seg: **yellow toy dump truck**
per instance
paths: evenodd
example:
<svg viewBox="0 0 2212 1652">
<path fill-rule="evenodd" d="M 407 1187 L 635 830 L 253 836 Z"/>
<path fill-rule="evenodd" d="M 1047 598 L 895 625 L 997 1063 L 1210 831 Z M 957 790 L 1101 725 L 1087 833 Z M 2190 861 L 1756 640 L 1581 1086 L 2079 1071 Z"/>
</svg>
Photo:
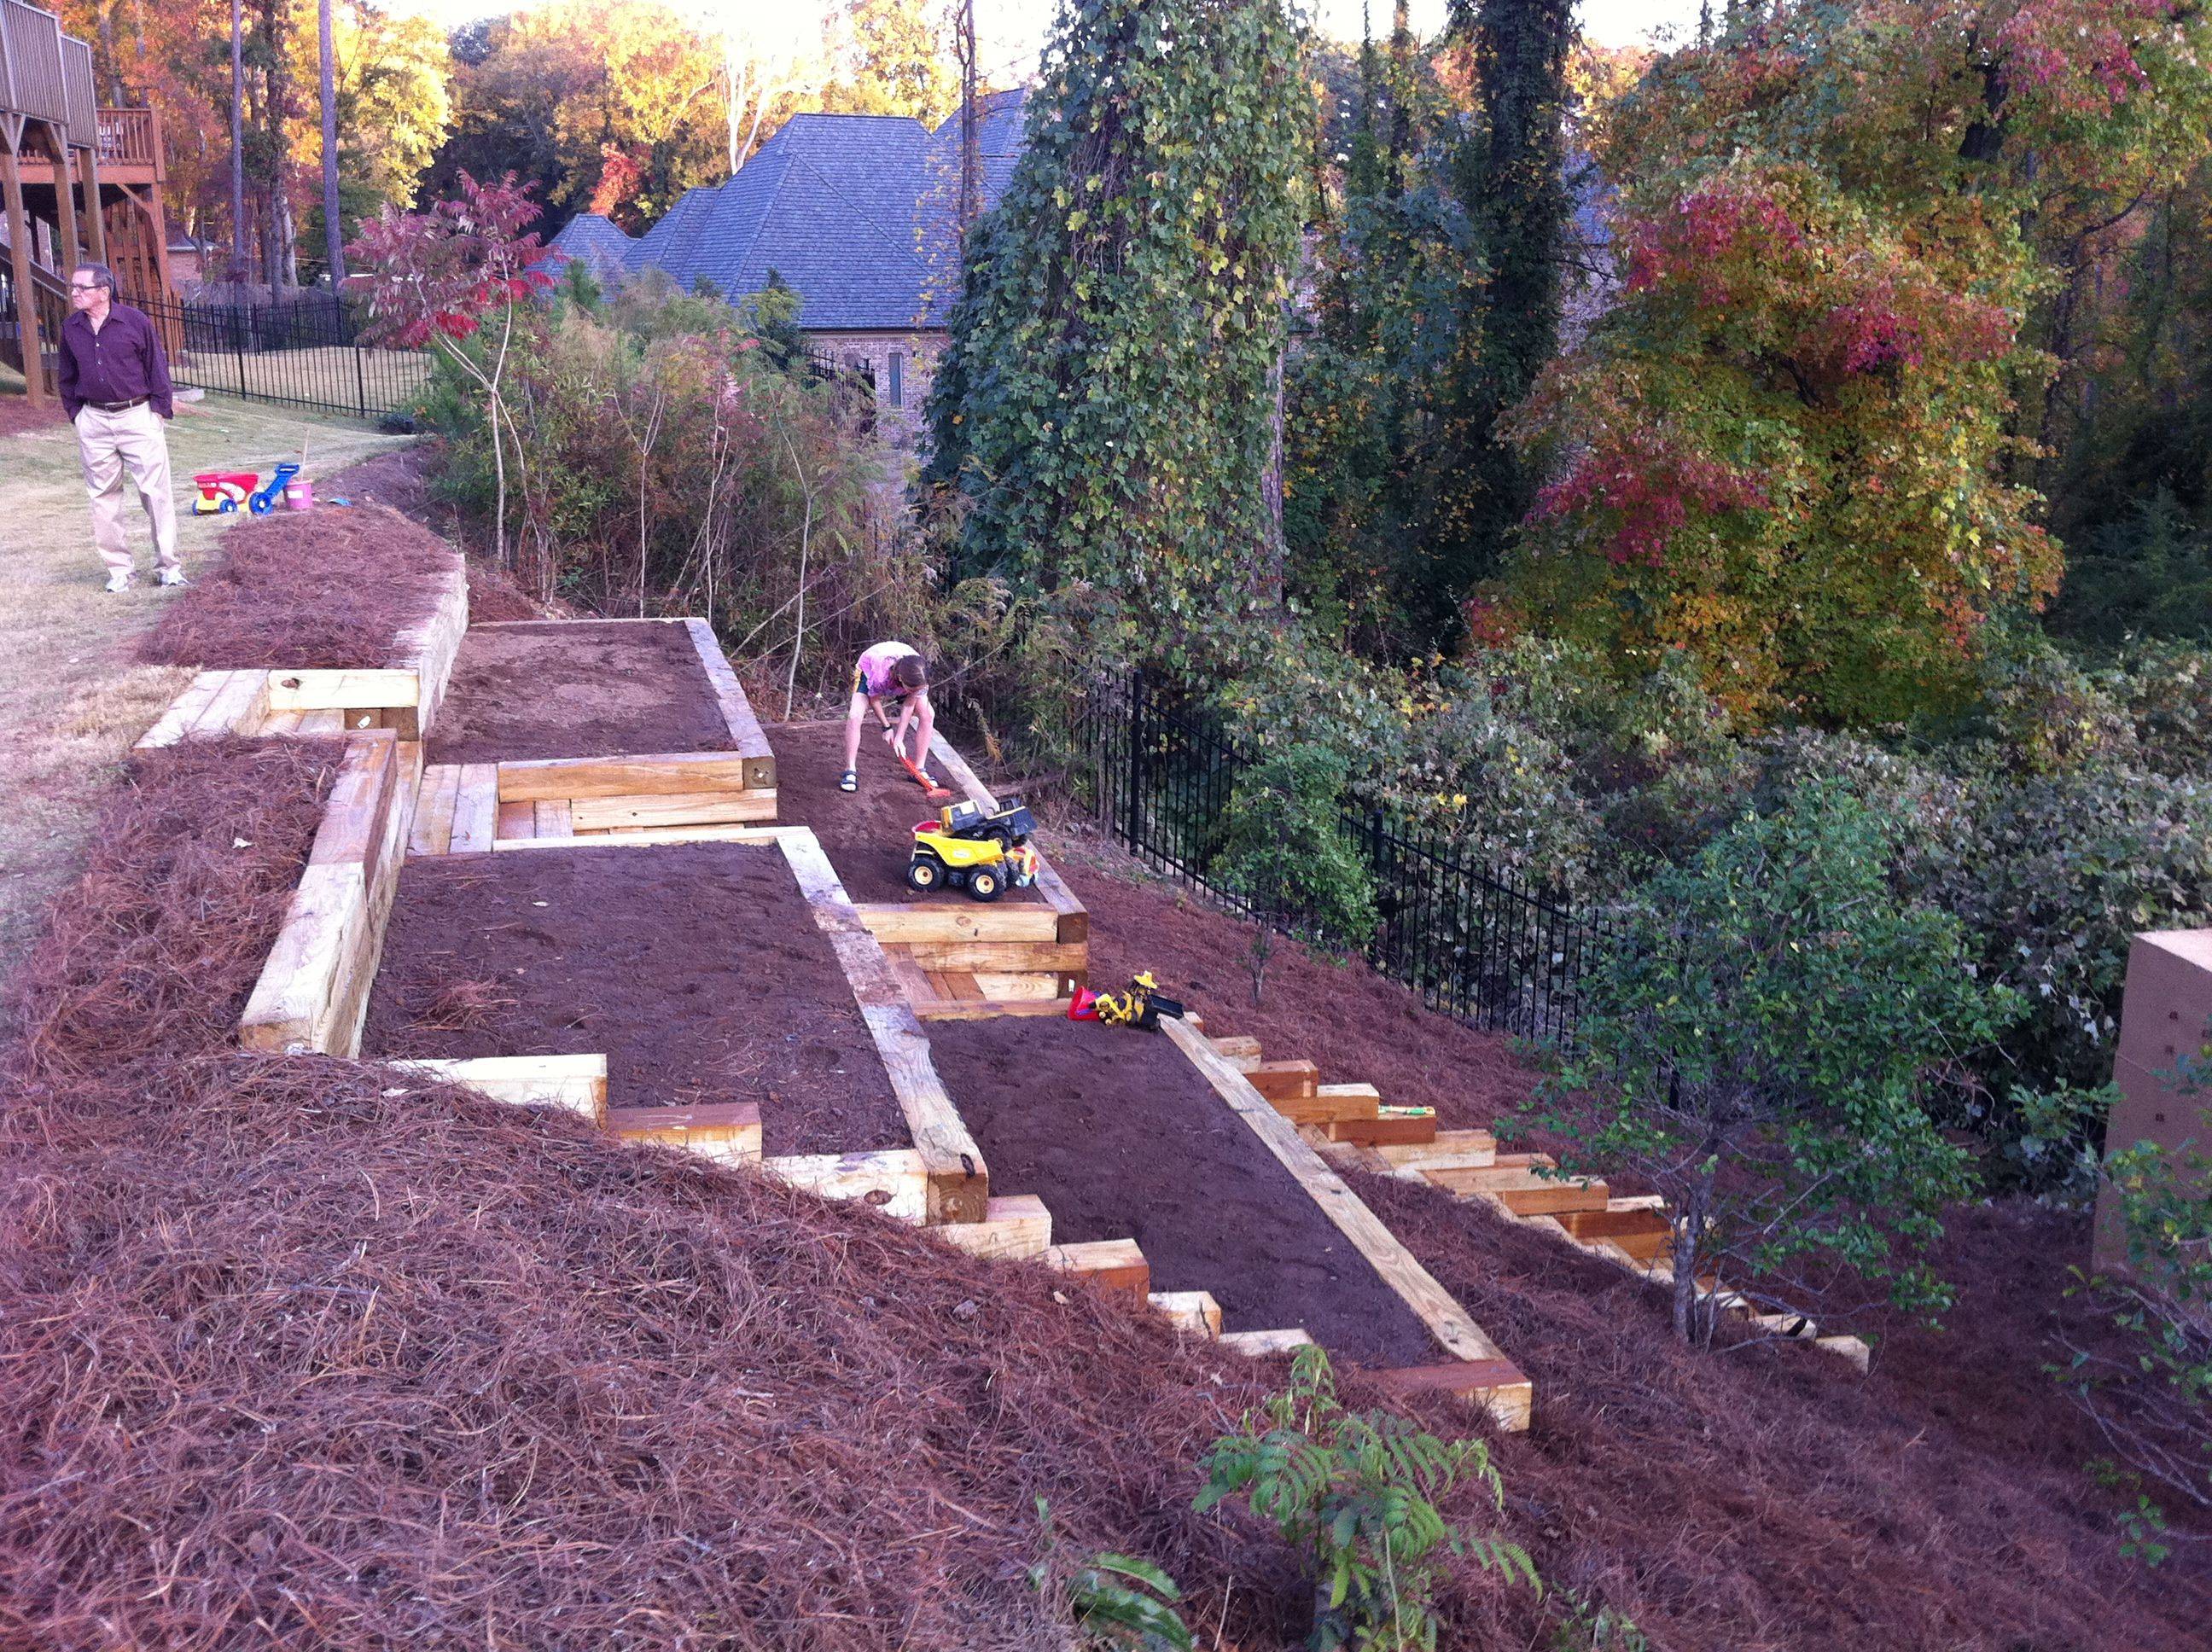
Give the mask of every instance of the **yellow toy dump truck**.
<svg viewBox="0 0 2212 1652">
<path fill-rule="evenodd" d="M 925 894 L 944 887 L 964 890 L 975 901 L 995 901 L 1007 887 L 1026 888 L 1035 882 L 1039 857 L 1027 841 L 1035 829 L 1034 816 L 1018 799 L 1009 799 L 997 811 L 988 813 L 974 802 L 956 803 L 939 811 L 936 820 L 917 823 L 905 880 L 910 888 Z"/>
</svg>

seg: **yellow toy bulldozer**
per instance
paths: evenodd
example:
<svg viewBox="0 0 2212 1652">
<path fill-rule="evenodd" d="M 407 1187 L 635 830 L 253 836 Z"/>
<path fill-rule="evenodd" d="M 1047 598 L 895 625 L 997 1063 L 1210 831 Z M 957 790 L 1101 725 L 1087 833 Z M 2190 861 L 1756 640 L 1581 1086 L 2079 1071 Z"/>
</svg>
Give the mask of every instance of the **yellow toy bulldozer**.
<svg viewBox="0 0 2212 1652">
<path fill-rule="evenodd" d="M 1036 825 L 1032 813 L 1017 799 L 1010 799 L 995 812 L 987 813 L 975 802 L 956 803 L 939 811 L 936 818 L 917 823 L 905 880 L 910 888 L 925 894 L 945 887 L 964 890 L 971 898 L 982 902 L 996 900 L 1007 887 L 1026 888 L 1036 881 L 1038 861 L 1036 852 L 1027 841 Z"/>
<path fill-rule="evenodd" d="M 1067 1016 L 1070 1020 L 1093 1020 L 1107 1024 L 1157 1031 L 1161 1017 L 1182 1018 L 1186 1011 L 1183 1004 L 1162 993 L 1153 975 L 1147 970 L 1134 975 L 1126 993 L 1098 993 L 1079 988 L 1070 1001 Z"/>
</svg>

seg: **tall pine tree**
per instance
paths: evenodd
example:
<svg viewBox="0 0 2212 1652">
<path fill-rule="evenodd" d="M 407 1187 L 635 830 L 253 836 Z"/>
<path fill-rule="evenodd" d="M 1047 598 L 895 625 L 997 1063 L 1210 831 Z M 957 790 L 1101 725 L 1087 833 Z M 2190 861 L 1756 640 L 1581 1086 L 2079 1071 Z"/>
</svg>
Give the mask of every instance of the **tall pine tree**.
<svg viewBox="0 0 2212 1652">
<path fill-rule="evenodd" d="M 1087 0 L 1063 9 L 1030 106 L 1030 143 L 1000 204 L 969 236 L 967 280 L 931 405 L 935 450 L 927 482 L 957 506 L 957 573 L 996 572 L 1040 586 L 1085 580 L 1123 600 L 1160 647 L 1186 647 L 1240 604 L 1272 600 L 1281 571 L 1263 495 L 1275 413 L 1271 377 L 1279 358 L 1298 239 L 1308 92 L 1299 72 L 1301 40 L 1279 0 Z"/>
</svg>

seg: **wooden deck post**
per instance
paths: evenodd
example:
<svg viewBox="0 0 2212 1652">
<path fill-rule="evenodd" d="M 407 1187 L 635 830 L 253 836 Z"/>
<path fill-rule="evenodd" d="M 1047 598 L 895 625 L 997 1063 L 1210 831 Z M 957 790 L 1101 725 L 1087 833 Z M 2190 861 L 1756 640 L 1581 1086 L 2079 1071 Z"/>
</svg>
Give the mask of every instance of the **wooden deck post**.
<svg viewBox="0 0 2212 1652">
<path fill-rule="evenodd" d="M 59 244 L 58 273 L 66 280 L 83 258 L 78 234 L 77 216 L 70 179 L 70 151 L 66 134 L 57 123 L 46 123 L 47 137 L 53 153 L 53 173 Z"/>
<path fill-rule="evenodd" d="M 49 398 L 45 380 L 45 363 L 38 319 L 37 294 L 31 257 L 29 225 L 24 205 L 17 152 L 24 127 L 18 118 L 12 132 L 0 131 L 0 194 L 3 194 L 9 234 L 12 282 L 15 292 L 16 324 L 29 404 L 42 408 Z"/>
<path fill-rule="evenodd" d="M 80 152 L 79 167 L 86 219 L 87 241 L 91 260 L 105 265 L 107 262 L 106 237 L 98 162 L 97 144 Z"/>
</svg>

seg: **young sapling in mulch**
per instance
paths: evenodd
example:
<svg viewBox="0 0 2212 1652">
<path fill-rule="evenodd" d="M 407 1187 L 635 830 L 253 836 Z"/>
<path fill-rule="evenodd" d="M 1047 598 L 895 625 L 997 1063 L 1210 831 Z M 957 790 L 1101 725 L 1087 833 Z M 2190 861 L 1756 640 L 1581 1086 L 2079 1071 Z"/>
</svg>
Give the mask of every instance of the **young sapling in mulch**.
<svg viewBox="0 0 2212 1652">
<path fill-rule="evenodd" d="M 1635 1173 L 1666 1199 L 1670 1228 L 1674 1330 L 1685 1342 L 1710 1346 L 1727 1291 L 1783 1309 L 1816 1288 L 1795 1269 L 1844 1270 L 1882 1288 L 1893 1306 L 1932 1313 L 1949 1299 L 1921 1254 L 1941 1233 L 1937 1212 L 1970 1187 L 1966 1154 L 1938 1127 L 1934 1100 L 2021 1010 L 2018 993 L 1976 977 L 1957 919 L 1901 900 L 1886 876 L 1891 839 L 1883 822 L 1842 787 L 1818 781 L 1801 786 L 1772 816 L 1748 816 L 1685 865 L 1660 872 L 1638 891 L 1614 941 L 1581 983 L 1581 1042 L 1532 1121 L 1574 1144 L 1560 1158 L 1565 1174 Z M 1824 1302 L 1824 1325 L 1845 1311 Z"/>
<path fill-rule="evenodd" d="M 1307 1558 L 1313 1573 L 1315 1625 L 1307 1643 L 1313 1652 L 1402 1652 L 1435 1648 L 1441 1623 L 1434 1602 L 1438 1552 L 1447 1549 L 1536 1589 L 1540 1587 L 1527 1552 L 1514 1544 L 1461 1532 L 1436 1507 L 1462 1479 L 1472 1480 L 1502 1509 L 1504 1492 L 1484 1441 L 1441 1441 L 1407 1418 L 1382 1411 L 1349 1412 L 1339 1402 L 1328 1357 L 1318 1345 L 1297 1349 L 1288 1388 L 1244 1418 L 1240 1432 L 1218 1439 L 1204 1461 L 1209 1479 L 1194 1503 L 1201 1513 L 1237 1495 Z"/>
</svg>

